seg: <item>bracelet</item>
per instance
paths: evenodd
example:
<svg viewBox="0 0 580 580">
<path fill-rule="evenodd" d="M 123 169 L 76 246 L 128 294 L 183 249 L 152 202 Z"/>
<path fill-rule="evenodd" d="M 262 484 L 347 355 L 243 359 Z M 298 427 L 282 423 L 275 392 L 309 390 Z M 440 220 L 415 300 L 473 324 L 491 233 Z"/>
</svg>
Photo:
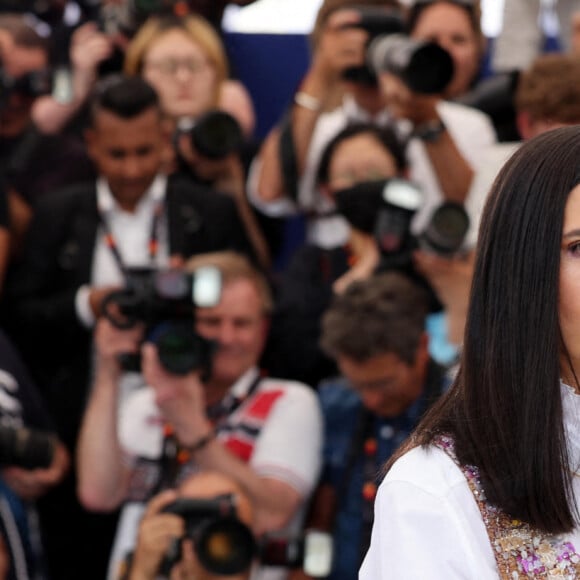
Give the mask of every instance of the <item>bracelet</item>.
<svg viewBox="0 0 580 580">
<path fill-rule="evenodd" d="M 201 450 L 207 446 L 212 440 L 215 436 L 215 431 L 210 431 L 209 433 L 198 440 L 197 442 L 190 446 L 187 446 L 186 449 L 189 453 L 193 454 Z"/>
<path fill-rule="evenodd" d="M 294 103 L 299 106 L 314 112 L 319 112 L 322 108 L 322 104 L 321 100 L 305 92 L 300 91 L 295 94 L 294 99 Z"/>
</svg>

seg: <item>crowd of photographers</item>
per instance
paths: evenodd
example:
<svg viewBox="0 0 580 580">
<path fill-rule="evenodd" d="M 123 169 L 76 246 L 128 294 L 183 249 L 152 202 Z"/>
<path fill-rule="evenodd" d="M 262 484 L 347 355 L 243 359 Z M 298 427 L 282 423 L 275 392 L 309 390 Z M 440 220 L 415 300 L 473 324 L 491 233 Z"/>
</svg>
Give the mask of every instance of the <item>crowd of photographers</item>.
<svg viewBox="0 0 580 580">
<path fill-rule="evenodd" d="M 256 115 L 248 88 L 231 74 L 219 24 L 226 2 L 158 0 L 16 2 L 0 0 L 0 580 L 205 578 L 298 579 L 316 577 L 353 580 L 368 546 L 381 467 L 447 385 L 461 342 L 480 212 L 496 172 L 521 141 L 558 126 L 580 123 L 580 49 L 537 57 L 529 68 L 483 74 L 487 49 L 477 0 L 323 0 L 312 32 L 310 63 L 285 112 L 261 143 L 253 137 Z M 306 229 L 289 259 L 281 260 L 288 218 L 299 215 Z"/>
</svg>

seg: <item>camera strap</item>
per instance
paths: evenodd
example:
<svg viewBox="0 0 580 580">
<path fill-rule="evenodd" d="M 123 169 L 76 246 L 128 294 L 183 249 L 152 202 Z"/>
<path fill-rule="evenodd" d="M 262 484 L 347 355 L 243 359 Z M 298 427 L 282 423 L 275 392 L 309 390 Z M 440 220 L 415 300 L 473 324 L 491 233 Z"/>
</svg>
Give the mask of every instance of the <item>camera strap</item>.
<svg viewBox="0 0 580 580">
<path fill-rule="evenodd" d="M 233 414 L 249 397 L 255 393 L 261 381 L 262 378 L 259 373 L 254 379 L 244 394 L 240 396 L 234 395 L 231 392 L 226 395 L 222 400 L 215 404 L 207 407 L 206 412 L 207 416 L 214 424 L 227 417 Z"/>
<path fill-rule="evenodd" d="M 102 208 L 98 208 L 99 219 L 103 228 L 105 244 L 109 249 L 125 280 L 128 284 L 129 280 L 127 272 L 127 266 L 123 259 L 107 218 L 107 212 L 103 211 Z M 154 265 L 158 252 L 159 244 L 158 235 L 159 225 L 163 212 L 164 206 L 163 199 L 156 202 L 154 209 L 148 245 L 149 258 L 151 265 Z"/>
</svg>

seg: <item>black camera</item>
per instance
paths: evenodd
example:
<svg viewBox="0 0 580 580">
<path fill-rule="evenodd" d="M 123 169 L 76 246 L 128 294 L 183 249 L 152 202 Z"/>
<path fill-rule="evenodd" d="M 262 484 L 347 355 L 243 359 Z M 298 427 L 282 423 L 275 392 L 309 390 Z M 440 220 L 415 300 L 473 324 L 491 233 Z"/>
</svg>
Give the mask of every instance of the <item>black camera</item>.
<svg viewBox="0 0 580 580">
<path fill-rule="evenodd" d="M 374 73 L 387 72 L 397 76 L 414 92 L 425 94 L 438 94 L 442 92 L 452 79 L 454 72 L 454 67 L 452 58 L 448 52 L 435 42 L 415 40 L 403 34 L 388 34 L 375 37 L 368 46 L 367 53 L 367 61 L 370 68 Z"/>
<path fill-rule="evenodd" d="M 222 159 L 232 153 L 239 151 L 242 147 L 244 139 L 242 130 L 237 120 L 231 115 L 223 111 L 213 110 L 206 113 L 195 120 L 191 119 L 182 119 L 178 126 L 178 134 L 188 134 L 193 148 L 201 155 L 209 159 L 217 160 Z"/>
<path fill-rule="evenodd" d="M 72 74 L 69 67 L 63 66 L 58 66 L 51 69 L 43 69 L 30 72 L 15 78 L 7 74 L 0 64 L 0 109 L 4 107 L 8 102 L 11 95 L 15 94 L 28 99 L 34 99 L 38 97 L 51 94 L 56 101 L 65 104 L 70 102 L 73 97 Z"/>
<path fill-rule="evenodd" d="M 52 464 L 56 443 L 56 438 L 51 433 L 19 427 L 0 425 L 0 465 L 5 466 L 15 466 L 27 469 L 47 468 Z"/>
<path fill-rule="evenodd" d="M 197 557 L 204 568 L 214 574 L 232 575 L 247 570 L 256 556 L 258 548 L 252 532 L 236 516 L 235 495 L 228 494 L 210 499 L 199 499 L 181 498 L 166 506 L 162 512 L 179 515 L 185 521 L 185 537 L 192 539 Z M 181 542 L 175 542 L 162 562 L 160 570 L 160 575 L 169 575 L 171 569 L 181 558 Z"/>
<path fill-rule="evenodd" d="M 124 289 L 110 293 L 103 302 L 103 313 L 117 328 L 128 329 L 141 322 L 145 327 L 145 340 L 154 343 L 157 347 L 160 361 L 167 370 L 175 374 L 184 374 L 199 369 L 204 376 L 209 376 L 214 343 L 198 335 L 194 329 L 196 308 L 216 306 L 219 302 L 221 291 L 221 275 L 218 269 L 211 267 L 201 267 L 191 274 L 177 269 L 157 270 L 149 268 L 135 268 L 127 270 L 127 283 Z M 139 371 L 140 367 L 140 357 L 136 354 L 126 354 L 121 356 L 121 364 L 125 370 Z"/>
<path fill-rule="evenodd" d="M 361 28 L 366 31 L 369 37 L 367 41 L 367 47 L 371 44 L 376 37 L 404 32 L 404 21 L 399 10 L 372 6 L 362 6 L 354 8 L 360 15 L 360 19 L 357 23 L 346 25 L 350 28 L 352 27 Z M 341 75 L 346 81 L 372 86 L 377 86 L 377 80 L 376 71 L 371 68 L 368 63 L 364 63 L 359 66 L 346 68 Z"/>
<path fill-rule="evenodd" d="M 380 251 L 380 261 L 377 271 L 398 270 L 423 286 L 430 292 L 431 310 L 436 311 L 442 307 L 427 281 L 415 270 L 413 262 L 413 252 L 418 249 L 424 249 L 449 258 L 461 250 L 469 225 L 469 217 L 462 204 L 447 201 L 442 203 L 434 210 L 427 225 L 420 234 L 414 235 L 411 231 L 411 220 L 423 202 L 423 195 L 419 188 L 409 181 L 400 178 L 380 181 L 363 182 L 351 187 L 334 193 L 337 209 L 353 227 L 373 236 Z"/>
<path fill-rule="evenodd" d="M 322 532 L 309 531 L 299 537 L 290 539 L 282 536 L 266 536 L 258 541 L 248 527 L 239 520 L 236 514 L 235 495 L 227 494 L 208 499 L 181 498 L 166 506 L 162 512 L 179 515 L 185 522 L 185 537 L 192 539 L 198 560 L 205 569 L 213 574 L 232 575 L 247 571 L 255 560 L 264 565 L 292 568 L 303 567 L 306 573 L 314 577 L 326 577 L 330 571 L 332 556 L 332 541 L 330 535 Z M 168 576 L 172 568 L 181 558 L 181 540 L 177 540 L 172 546 L 161 564 L 159 572 L 160 576 Z"/>
<path fill-rule="evenodd" d="M 7 74 L 0 64 L 0 107 L 4 106 L 12 94 L 16 94 L 31 99 L 51 93 L 53 89 L 53 73 L 47 69 L 33 71 L 15 78 Z"/>
</svg>

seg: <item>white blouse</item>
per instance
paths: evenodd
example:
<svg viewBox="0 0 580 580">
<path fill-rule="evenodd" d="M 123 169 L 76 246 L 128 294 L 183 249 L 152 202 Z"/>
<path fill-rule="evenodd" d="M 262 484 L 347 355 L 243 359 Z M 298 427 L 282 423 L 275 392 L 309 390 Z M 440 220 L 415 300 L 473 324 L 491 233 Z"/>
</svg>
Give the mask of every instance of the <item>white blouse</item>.
<svg viewBox="0 0 580 580">
<path fill-rule="evenodd" d="M 397 461 L 380 485 L 375 504 L 375 517 L 370 546 L 359 573 L 359 580 L 497 580 L 499 576 L 493 552 L 481 514 L 463 473 L 443 450 L 433 447 L 428 449 L 414 448 Z M 580 397 L 569 386 L 561 384 L 564 413 L 564 423 L 567 434 L 571 463 L 580 473 Z M 564 537 L 573 544 L 578 554 L 580 550 L 580 523 L 571 534 Z M 573 488 L 576 499 L 580 501 L 580 477 L 573 477 Z"/>
</svg>

